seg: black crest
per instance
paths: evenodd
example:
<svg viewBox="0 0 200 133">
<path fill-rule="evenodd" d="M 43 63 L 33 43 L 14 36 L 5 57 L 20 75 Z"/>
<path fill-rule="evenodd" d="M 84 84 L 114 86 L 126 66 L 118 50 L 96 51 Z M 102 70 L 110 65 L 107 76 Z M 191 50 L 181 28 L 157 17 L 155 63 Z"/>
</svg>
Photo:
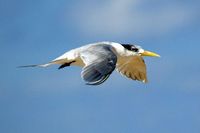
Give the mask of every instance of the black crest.
<svg viewBox="0 0 200 133">
<path fill-rule="evenodd" d="M 135 45 L 127 44 L 122 44 L 122 46 L 126 49 L 131 51 L 138 52 L 139 50 Z"/>
</svg>

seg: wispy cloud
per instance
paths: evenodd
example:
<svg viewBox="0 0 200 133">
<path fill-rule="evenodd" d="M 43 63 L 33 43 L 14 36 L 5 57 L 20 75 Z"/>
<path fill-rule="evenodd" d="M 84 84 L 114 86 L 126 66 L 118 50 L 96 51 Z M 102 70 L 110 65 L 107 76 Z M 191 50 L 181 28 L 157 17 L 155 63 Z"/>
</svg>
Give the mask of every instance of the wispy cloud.
<svg viewBox="0 0 200 133">
<path fill-rule="evenodd" d="M 78 4 L 75 11 L 73 11 L 73 15 L 76 12 L 75 19 L 79 28 L 84 32 L 88 34 L 112 35 L 130 35 L 128 34 L 139 36 L 152 35 L 156 35 L 168 33 L 178 27 L 181 27 L 186 25 L 194 19 L 195 13 L 195 9 L 186 5 L 178 3 L 170 2 L 166 3 L 162 3 L 156 0 L 151 3 L 149 1 L 143 0 L 109 0 L 101 3 L 95 2 L 97 3 L 82 3 L 82 2 Z"/>
</svg>

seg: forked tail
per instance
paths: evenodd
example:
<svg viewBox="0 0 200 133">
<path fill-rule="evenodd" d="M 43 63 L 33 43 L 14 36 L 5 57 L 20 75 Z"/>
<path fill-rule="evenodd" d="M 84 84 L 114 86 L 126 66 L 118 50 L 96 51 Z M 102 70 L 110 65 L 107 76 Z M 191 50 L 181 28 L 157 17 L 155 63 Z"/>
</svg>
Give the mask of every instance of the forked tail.
<svg viewBox="0 0 200 133">
<path fill-rule="evenodd" d="M 37 64 L 31 65 L 19 66 L 16 68 L 20 68 L 31 67 L 47 67 L 51 65 L 52 65 L 52 63 L 48 63 L 46 64 Z"/>
<path fill-rule="evenodd" d="M 54 60 L 48 63 L 44 64 L 37 64 L 31 65 L 19 66 L 18 68 L 33 67 L 47 67 L 51 65 L 58 64 L 56 65 L 60 65 L 61 66 L 57 69 L 59 69 L 66 67 L 71 65 L 69 64 L 76 62 L 74 61 L 69 61 L 65 59 L 62 59 L 58 60 Z"/>
</svg>

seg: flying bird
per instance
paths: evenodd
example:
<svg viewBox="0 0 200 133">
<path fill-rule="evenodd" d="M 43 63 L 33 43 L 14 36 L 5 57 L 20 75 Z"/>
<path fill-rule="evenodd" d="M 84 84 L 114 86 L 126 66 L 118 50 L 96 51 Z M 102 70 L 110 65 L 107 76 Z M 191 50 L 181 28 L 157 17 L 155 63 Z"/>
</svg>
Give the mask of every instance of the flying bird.
<svg viewBox="0 0 200 133">
<path fill-rule="evenodd" d="M 77 48 L 71 50 L 67 52 L 46 64 L 33 65 L 21 66 L 22 67 L 45 67 L 56 64 L 60 65 L 58 69 L 61 69 L 65 67 L 72 66 L 78 66 L 82 67 L 81 77 L 85 81 L 87 85 L 97 85 L 101 84 L 108 79 L 111 74 L 115 69 L 124 76 L 133 80 L 137 80 L 142 82 L 145 83 L 147 82 L 147 72 L 145 63 L 142 56 L 161 57 L 157 54 L 149 51 L 146 51 L 141 47 L 137 45 L 131 44 L 122 44 L 114 42 L 96 42 L 98 43 L 94 43 L 90 44 Z"/>
</svg>

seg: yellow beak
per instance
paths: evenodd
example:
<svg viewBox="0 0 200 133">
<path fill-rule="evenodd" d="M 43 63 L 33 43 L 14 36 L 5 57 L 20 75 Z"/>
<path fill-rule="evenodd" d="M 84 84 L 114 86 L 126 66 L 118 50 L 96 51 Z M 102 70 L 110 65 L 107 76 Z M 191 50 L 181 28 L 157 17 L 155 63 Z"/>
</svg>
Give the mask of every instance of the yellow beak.
<svg viewBox="0 0 200 133">
<path fill-rule="evenodd" d="M 148 51 L 144 51 L 144 52 L 140 54 L 143 56 L 148 56 L 155 57 L 159 57 L 161 56 L 153 52 Z"/>
</svg>

